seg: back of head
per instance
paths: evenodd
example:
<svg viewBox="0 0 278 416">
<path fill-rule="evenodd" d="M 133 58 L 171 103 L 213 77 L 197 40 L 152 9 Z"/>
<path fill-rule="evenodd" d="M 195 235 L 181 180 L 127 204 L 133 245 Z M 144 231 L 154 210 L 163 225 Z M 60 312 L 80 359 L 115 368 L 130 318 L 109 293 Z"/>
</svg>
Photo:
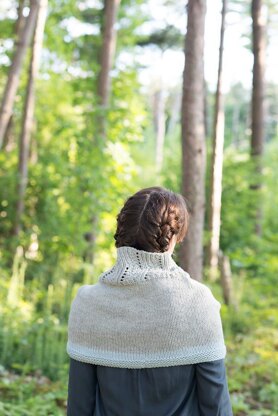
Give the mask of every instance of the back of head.
<svg viewBox="0 0 278 416">
<path fill-rule="evenodd" d="M 114 236 L 116 247 L 127 246 L 150 252 L 167 252 L 171 240 L 174 234 L 179 244 L 184 238 L 188 228 L 189 216 L 185 200 L 182 195 L 161 187 L 148 187 L 137 192 L 126 200 L 123 207 L 117 216 L 117 228 Z"/>
</svg>

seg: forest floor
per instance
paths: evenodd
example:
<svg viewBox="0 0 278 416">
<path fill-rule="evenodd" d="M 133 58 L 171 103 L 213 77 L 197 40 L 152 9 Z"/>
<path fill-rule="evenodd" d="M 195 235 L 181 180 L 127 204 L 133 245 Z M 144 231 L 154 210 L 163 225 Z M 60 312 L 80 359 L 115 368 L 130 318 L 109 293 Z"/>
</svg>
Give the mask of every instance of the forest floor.
<svg viewBox="0 0 278 416">
<path fill-rule="evenodd" d="M 61 416 L 66 414 L 67 380 L 61 380 L 54 382 L 40 373 L 39 371 L 25 375 L 19 374 L 14 371 L 7 371 L 2 367 L 0 370 L 0 414 L 4 416 Z"/>
</svg>

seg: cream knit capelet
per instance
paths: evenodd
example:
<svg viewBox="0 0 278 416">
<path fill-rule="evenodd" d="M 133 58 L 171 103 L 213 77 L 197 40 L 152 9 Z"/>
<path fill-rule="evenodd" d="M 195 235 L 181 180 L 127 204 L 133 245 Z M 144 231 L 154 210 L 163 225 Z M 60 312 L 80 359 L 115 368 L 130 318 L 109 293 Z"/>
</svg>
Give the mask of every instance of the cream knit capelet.
<svg viewBox="0 0 278 416">
<path fill-rule="evenodd" d="M 117 260 L 111 268 L 100 275 L 97 283 L 93 285 L 85 285 L 80 287 L 72 303 L 68 323 L 68 331 L 67 354 L 76 360 L 110 367 L 139 368 L 171 366 L 217 360 L 225 357 L 226 353 L 220 314 L 221 305 L 214 297 L 210 289 L 203 284 L 191 278 L 189 274 L 177 265 L 169 252 L 161 253 L 148 252 L 125 246 L 117 249 Z"/>
</svg>

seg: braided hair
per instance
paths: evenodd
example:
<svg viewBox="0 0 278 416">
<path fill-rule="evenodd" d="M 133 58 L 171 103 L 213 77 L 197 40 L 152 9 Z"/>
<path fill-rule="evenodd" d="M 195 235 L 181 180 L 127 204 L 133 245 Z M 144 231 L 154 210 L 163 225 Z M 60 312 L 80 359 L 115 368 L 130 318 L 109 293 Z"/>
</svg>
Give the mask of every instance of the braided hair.
<svg viewBox="0 0 278 416">
<path fill-rule="evenodd" d="M 124 205 L 117 216 L 117 228 L 114 237 L 116 247 L 128 246 L 150 252 L 163 252 L 168 251 L 171 239 L 175 234 L 178 243 L 183 240 L 187 232 L 189 220 L 189 215 L 186 202 L 182 195 L 161 187 L 156 186 L 142 189 L 131 196 L 125 201 Z"/>
</svg>

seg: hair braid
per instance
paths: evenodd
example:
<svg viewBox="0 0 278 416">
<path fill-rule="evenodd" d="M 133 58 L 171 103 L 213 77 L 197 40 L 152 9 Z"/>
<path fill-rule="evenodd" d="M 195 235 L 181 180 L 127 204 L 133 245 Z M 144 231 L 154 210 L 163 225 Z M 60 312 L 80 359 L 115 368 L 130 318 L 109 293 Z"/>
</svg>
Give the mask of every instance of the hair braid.
<svg viewBox="0 0 278 416">
<path fill-rule="evenodd" d="M 114 236 L 116 243 L 116 248 L 125 245 L 148 251 L 164 252 L 168 250 L 170 242 L 174 234 L 177 235 L 177 242 L 182 241 L 187 231 L 189 216 L 187 209 L 185 200 L 181 195 L 160 187 L 152 187 L 143 189 L 127 199 L 123 207 L 117 217 L 117 230 Z"/>
</svg>

